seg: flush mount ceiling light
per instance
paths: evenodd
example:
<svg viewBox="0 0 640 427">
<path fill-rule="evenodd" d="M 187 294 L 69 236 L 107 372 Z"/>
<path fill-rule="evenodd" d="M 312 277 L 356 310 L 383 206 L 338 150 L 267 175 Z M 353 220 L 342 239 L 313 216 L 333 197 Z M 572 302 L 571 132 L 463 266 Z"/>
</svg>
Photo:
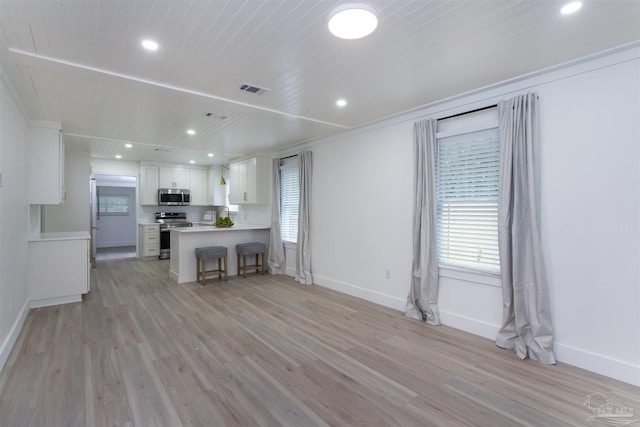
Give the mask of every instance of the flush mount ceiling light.
<svg viewBox="0 0 640 427">
<path fill-rule="evenodd" d="M 370 34 L 376 29 L 378 21 L 375 12 L 370 6 L 363 4 L 346 4 L 334 9 L 331 14 L 328 25 L 330 32 L 337 37 L 344 39 L 357 39 L 362 38 Z"/>
<path fill-rule="evenodd" d="M 157 42 L 154 41 L 149 39 L 146 39 L 141 41 L 141 43 L 144 48 L 151 51 L 155 51 L 158 50 L 159 46 Z"/>
<path fill-rule="evenodd" d="M 192 136 L 195 135 L 196 132 L 192 129 L 188 129 L 187 132 L 187 134 Z"/>
<path fill-rule="evenodd" d="M 582 6 L 582 2 L 578 1 L 574 1 L 574 2 L 569 3 L 562 7 L 561 10 L 561 14 L 566 15 L 571 14 L 579 10 Z"/>
<path fill-rule="evenodd" d="M 127 148 L 132 148 L 133 145 L 129 143 L 126 143 L 125 146 Z"/>
<path fill-rule="evenodd" d="M 214 154 L 212 153 L 208 153 L 208 157 L 214 157 Z"/>
<path fill-rule="evenodd" d="M 336 105 L 339 107 L 343 107 L 347 105 L 347 101 L 344 99 L 340 99 L 336 101 Z"/>
</svg>

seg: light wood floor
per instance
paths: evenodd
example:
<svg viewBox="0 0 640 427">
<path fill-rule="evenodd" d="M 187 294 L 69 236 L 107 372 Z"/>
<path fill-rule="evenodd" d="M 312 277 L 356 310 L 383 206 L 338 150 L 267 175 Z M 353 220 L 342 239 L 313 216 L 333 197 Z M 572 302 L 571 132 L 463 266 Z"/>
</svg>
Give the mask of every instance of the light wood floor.
<svg viewBox="0 0 640 427">
<path fill-rule="evenodd" d="M 92 273 L 92 290 L 84 302 L 32 310 L 0 379 L 0 426 L 248 426 L 257 425 L 314 426 L 318 425 L 409 426 L 510 426 L 601 425 L 586 422 L 592 411 L 583 405 L 588 395 L 599 392 L 639 414 L 638 388 L 566 365 L 546 366 L 529 360 L 521 361 L 512 352 L 497 348 L 493 342 L 446 327 L 431 327 L 405 318 L 401 313 L 319 287 L 299 285 L 288 277 L 252 275 L 246 279 L 230 278 L 228 282 L 208 281 L 204 288 L 194 283 L 177 285 L 168 278 L 168 261 L 102 261 Z"/>
<path fill-rule="evenodd" d="M 112 261 L 125 259 L 136 258 L 136 249 L 135 245 L 131 246 L 116 247 L 100 248 L 96 248 L 96 261 Z"/>
</svg>

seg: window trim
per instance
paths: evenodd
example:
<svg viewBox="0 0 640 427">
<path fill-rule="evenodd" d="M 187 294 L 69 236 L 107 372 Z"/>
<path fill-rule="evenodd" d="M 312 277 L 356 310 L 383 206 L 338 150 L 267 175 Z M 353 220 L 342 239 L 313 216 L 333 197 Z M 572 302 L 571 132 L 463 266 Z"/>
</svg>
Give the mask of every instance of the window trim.
<svg viewBox="0 0 640 427">
<path fill-rule="evenodd" d="M 452 137 L 495 129 L 499 130 L 499 122 L 497 118 L 497 106 L 490 109 L 485 109 L 480 112 L 470 112 L 469 118 L 469 122 L 456 126 L 454 121 L 461 121 L 465 120 L 464 116 L 444 119 L 442 124 L 446 123 L 445 130 L 436 132 L 436 147 L 440 139 Z M 501 269 L 498 263 L 498 272 L 478 268 L 461 266 L 455 266 L 447 264 L 441 264 L 440 255 L 440 241 L 438 240 L 436 246 L 438 250 L 438 264 L 440 276 L 493 286 L 501 287 Z M 440 218 L 436 217 L 437 229 L 439 226 Z M 436 187 L 436 198 L 435 203 L 438 203 L 438 193 Z M 437 152 L 436 154 L 436 166 L 438 161 Z M 439 121 L 438 126 L 442 125 Z"/>
</svg>

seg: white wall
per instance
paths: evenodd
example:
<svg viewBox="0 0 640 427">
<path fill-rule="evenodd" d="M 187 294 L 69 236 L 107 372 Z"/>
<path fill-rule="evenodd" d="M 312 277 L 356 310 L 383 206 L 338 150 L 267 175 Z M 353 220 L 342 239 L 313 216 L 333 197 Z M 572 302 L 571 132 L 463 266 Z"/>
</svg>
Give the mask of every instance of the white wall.
<svg viewBox="0 0 640 427">
<path fill-rule="evenodd" d="M 635 384 L 640 385 L 640 184 L 640 59 L 640 50 L 634 49 L 478 91 L 360 130 L 310 143 L 314 158 L 312 216 L 312 272 L 316 283 L 404 311 L 410 281 L 413 190 L 412 125 L 422 117 L 440 117 L 494 103 L 528 91 L 537 91 L 540 95 L 542 144 L 542 235 L 546 258 L 558 360 Z M 441 281 L 439 304 L 443 323 L 494 339 L 501 320 L 501 289 L 493 284 L 476 283 L 473 277 L 458 278 L 444 277 Z M 385 270 L 390 270 L 390 279 L 385 279 Z"/>
<path fill-rule="evenodd" d="M 4 81 L 3 72 L 0 69 L 0 171 L 2 182 L 0 189 L 0 369 L 3 367 L 22 327 L 28 311 L 28 292 L 26 284 L 26 270 L 27 238 L 29 227 L 29 206 L 27 202 L 27 122 L 17 105 Z"/>
<path fill-rule="evenodd" d="M 88 153 L 84 152 L 76 152 L 65 150 L 65 186 L 67 190 L 67 197 L 63 204 L 59 205 L 50 205 L 44 206 L 44 221 L 43 232 L 62 232 L 83 231 L 90 232 L 90 162 Z"/>
</svg>

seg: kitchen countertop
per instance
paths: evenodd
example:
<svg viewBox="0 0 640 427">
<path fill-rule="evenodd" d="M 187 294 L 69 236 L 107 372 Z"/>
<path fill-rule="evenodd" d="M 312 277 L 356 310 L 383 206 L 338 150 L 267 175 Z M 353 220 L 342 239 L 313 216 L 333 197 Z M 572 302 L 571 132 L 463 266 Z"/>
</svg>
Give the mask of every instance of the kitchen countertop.
<svg viewBox="0 0 640 427">
<path fill-rule="evenodd" d="M 210 232 L 237 231 L 248 230 L 255 230 L 270 229 L 270 226 L 263 225 L 247 224 L 236 224 L 231 227 L 216 227 L 212 225 L 195 225 L 196 223 L 191 227 L 187 227 L 173 228 L 169 230 L 179 233 L 187 233 Z"/>
<path fill-rule="evenodd" d="M 70 240 L 91 239 L 89 232 L 83 231 L 77 231 L 75 232 L 56 232 L 42 233 L 34 235 L 29 237 L 28 241 L 32 242 L 43 241 L 49 241 Z"/>
</svg>

